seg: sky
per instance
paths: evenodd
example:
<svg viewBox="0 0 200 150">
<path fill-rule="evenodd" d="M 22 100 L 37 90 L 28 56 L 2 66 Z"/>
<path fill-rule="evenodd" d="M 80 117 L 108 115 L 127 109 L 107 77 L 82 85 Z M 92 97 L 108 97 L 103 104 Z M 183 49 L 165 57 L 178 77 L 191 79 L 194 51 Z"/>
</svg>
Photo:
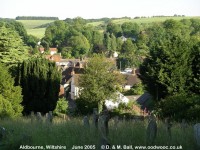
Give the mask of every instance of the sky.
<svg viewBox="0 0 200 150">
<path fill-rule="evenodd" d="M 87 19 L 109 17 L 107 18 L 118 17 L 123 17 L 125 16 L 133 18 L 137 16 L 144 16 L 148 17 L 162 15 L 168 16 L 172 16 L 175 14 L 179 15 L 192 16 L 200 16 L 200 0 L 0 0 L 0 18 L 14 18 L 18 16 L 46 16 L 59 17 L 59 19 L 71 18 L 80 17 Z"/>
</svg>

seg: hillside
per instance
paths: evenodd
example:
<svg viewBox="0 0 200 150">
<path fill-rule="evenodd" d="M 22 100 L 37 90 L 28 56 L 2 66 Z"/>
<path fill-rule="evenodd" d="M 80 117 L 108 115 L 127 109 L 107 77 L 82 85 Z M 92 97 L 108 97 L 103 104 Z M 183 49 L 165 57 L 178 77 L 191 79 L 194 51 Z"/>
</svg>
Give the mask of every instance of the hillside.
<svg viewBox="0 0 200 150">
<path fill-rule="evenodd" d="M 30 34 L 35 36 L 39 38 L 42 38 L 44 36 L 45 30 L 46 29 L 45 26 L 49 23 L 56 21 L 54 20 L 15 20 L 21 22 L 25 27 L 27 30 L 28 34 Z M 135 19 L 123 18 L 113 18 L 111 20 L 110 18 L 111 22 L 118 24 L 123 24 L 125 22 L 132 22 L 140 24 L 147 24 L 155 22 L 162 22 L 168 19 L 172 19 L 176 20 L 187 19 L 196 18 L 200 19 L 200 17 L 151 17 L 149 18 L 139 18 Z M 92 21 L 87 23 L 88 25 L 92 25 L 96 27 L 104 25 L 106 25 L 106 23 L 100 19 L 99 20 L 100 21 Z M 102 30 L 102 28 L 98 28 L 101 30 Z M 99 19 L 95 19 L 97 20 Z"/>
<path fill-rule="evenodd" d="M 140 24 L 147 23 L 159 22 L 163 22 L 168 19 L 170 19 L 179 20 L 184 19 L 199 18 L 200 20 L 200 17 L 149 17 L 151 18 L 146 18 L 130 19 L 115 19 L 112 21 L 113 23 L 122 24 L 125 22 L 132 22 Z"/>
<path fill-rule="evenodd" d="M 44 36 L 45 30 L 47 28 L 36 28 L 42 25 L 50 23 L 56 21 L 54 20 L 15 20 L 21 22 L 24 26 L 26 29 L 28 33 L 29 34 L 33 35 L 39 38 L 42 38 Z"/>
</svg>

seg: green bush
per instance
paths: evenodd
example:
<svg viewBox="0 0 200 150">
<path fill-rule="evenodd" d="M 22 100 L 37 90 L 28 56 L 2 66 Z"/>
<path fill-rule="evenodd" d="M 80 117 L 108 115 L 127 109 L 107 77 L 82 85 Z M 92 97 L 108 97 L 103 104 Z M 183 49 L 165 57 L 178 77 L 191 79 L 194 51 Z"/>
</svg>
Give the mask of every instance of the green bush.
<svg viewBox="0 0 200 150">
<path fill-rule="evenodd" d="M 178 121 L 179 120 L 185 119 L 190 121 L 199 120 L 200 120 L 200 115 L 199 117 L 200 111 L 200 96 L 198 95 L 176 95 L 174 96 L 170 96 L 166 98 L 159 103 L 157 109 L 159 115 L 164 118 L 167 117 L 169 117 L 173 119 Z"/>
<path fill-rule="evenodd" d="M 130 90 L 127 91 L 123 94 L 128 95 L 140 95 L 144 94 L 144 87 L 142 83 L 140 82 L 132 86 Z"/>
<path fill-rule="evenodd" d="M 61 114 L 66 114 L 68 111 L 68 101 L 64 98 L 60 98 L 57 102 L 56 109 L 55 107 L 54 114 L 58 115 Z"/>
<path fill-rule="evenodd" d="M 135 111 L 133 107 L 134 105 L 139 107 L 137 108 L 141 108 L 140 107 L 135 101 L 129 101 L 129 103 L 128 104 L 124 103 L 120 103 L 118 107 L 119 108 L 114 109 L 113 112 L 114 113 L 118 115 L 125 115 L 126 117 L 127 113 L 129 115 L 138 115 L 136 114 L 138 113 L 136 109 Z"/>
<path fill-rule="evenodd" d="M 97 102 L 93 102 L 86 100 L 82 98 L 78 98 L 80 99 L 76 99 L 77 111 L 78 114 L 86 115 L 87 114 L 91 114 L 93 112 L 93 108 L 98 108 L 98 103 Z"/>
</svg>

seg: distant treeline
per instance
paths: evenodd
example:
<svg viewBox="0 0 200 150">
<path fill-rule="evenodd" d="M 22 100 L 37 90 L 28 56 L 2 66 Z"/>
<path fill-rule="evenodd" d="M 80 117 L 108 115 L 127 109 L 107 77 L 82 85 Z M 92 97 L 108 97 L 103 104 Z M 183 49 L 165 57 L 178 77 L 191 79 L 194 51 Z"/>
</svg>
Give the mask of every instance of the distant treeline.
<svg viewBox="0 0 200 150">
<path fill-rule="evenodd" d="M 144 16 L 139 17 L 141 16 L 138 16 L 134 17 L 134 19 L 147 18 L 155 18 L 168 17 L 185 17 L 185 15 L 180 15 L 174 14 L 174 16 L 170 16 L 160 15 L 148 17 Z"/>
<path fill-rule="evenodd" d="M 85 19 L 83 20 L 87 23 L 94 22 L 104 21 L 103 22 L 107 23 L 112 20 L 121 19 L 131 19 L 131 17 L 127 17 L 115 18 L 111 18 L 103 17 L 105 18 L 93 19 Z M 72 23 L 74 19 L 75 18 L 66 18 L 64 21 L 68 23 Z"/>
<path fill-rule="evenodd" d="M 93 22 L 97 22 L 101 21 L 108 22 L 112 19 L 108 18 L 100 18 L 98 19 L 84 19 L 85 23 Z M 74 18 L 66 18 L 64 21 L 68 23 L 72 23 L 74 20 Z"/>
<path fill-rule="evenodd" d="M 17 15 L 16 20 L 59 20 L 59 18 L 57 17 L 48 17 L 34 16 L 18 16 Z"/>
<path fill-rule="evenodd" d="M 151 16 L 154 17 L 185 17 L 185 15 L 180 15 L 174 14 L 174 16 L 167 16 L 163 15 L 157 16 Z"/>
</svg>

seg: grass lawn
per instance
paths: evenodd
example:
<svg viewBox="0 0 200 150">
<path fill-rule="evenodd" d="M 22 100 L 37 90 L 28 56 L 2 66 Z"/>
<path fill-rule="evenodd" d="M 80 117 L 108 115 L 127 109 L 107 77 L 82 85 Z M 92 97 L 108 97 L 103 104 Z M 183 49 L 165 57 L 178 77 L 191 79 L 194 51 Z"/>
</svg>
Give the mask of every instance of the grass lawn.
<svg viewBox="0 0 200 150">
<path fill-rule="evenodd" d="M 95 149 L 99 149 L 100 143 L 100 134 L 96 128 L 91 124 L 91 117 L 90 120 L 90 128 L 84 127 L 81 118 L 77 119 L 77 118 L 69 120 L 54 119 L 54 121 L 52 124 L 48 123 L 43 120 L 43 122 L 33 121 L 29 118 L 22 118 L 15 120 L 0 120 L 0 126 L 6 128 L 8 131 L 7 136 L 3 137 L 3 141 L 0 141 L 0 150 L 9 150 L 19 149 L 20 145 L 25 145 L 34 146 L 34 145 L 46 147 L 46 145 L 59 145 L 66 146 L 67 150 L 71 149 L 73 145 L 83 146 L 86 145 L 94 145 Z M 138 146 L 146 146 L 146 135 L 147 121 L 143 122 L 124 121 L 120 121 L 116 127 L 113 120 L 109 120 L 109 131 L 108 140 L 110 144 L 115 146 L 118 145 L 127 145 Z M 193 126 L 191 125 L 184 130 L 180 127 L 180 124 L 174 123 L 172 126 L 172 135 L 171 140 L 166 131 L 166 126 L 162 122 L 158 122 L 158 130 L 156 139 L 153 145 L 162 146 L 182 146 L 183 150 L 198 150 L 197 146 L 194 139 Z"/>
</svg>

